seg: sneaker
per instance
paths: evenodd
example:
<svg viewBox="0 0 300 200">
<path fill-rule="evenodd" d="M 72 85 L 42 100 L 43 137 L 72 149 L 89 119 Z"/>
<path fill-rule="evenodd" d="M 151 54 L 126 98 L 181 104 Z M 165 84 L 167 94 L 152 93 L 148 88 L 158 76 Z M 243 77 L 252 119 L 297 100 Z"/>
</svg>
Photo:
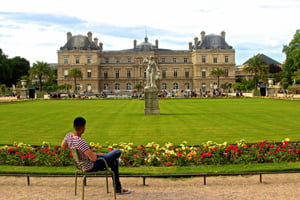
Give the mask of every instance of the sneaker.
<svg viewBox="0 0 300 200">
<path fill-rule="evenodd" d="M 120 189 L 122 190 L 117 190 L 116 193 L 119 194 L 130 194 L 131 192 L 131 190 L 127 189 Z"/>
</svg>

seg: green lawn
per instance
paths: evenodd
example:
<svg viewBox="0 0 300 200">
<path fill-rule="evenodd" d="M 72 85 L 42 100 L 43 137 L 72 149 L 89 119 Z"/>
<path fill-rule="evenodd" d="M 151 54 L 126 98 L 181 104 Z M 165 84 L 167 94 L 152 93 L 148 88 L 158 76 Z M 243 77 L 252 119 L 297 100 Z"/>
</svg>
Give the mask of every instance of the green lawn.
<svg viewBox="0 0 300 200">
<path fill-rule="evenodd" d="M 293 140 L 300 140 L 300 101 L 293 101 L 273 99 L 245 98 L 237 99 L 173 99 L 159 100 L 161 115 L 144 116 L 144 101 L 140 100 L 55 100 L 31 101 L 12 103 L 0 103 L 0 144 L 11 144 L 15 141 L 31 144 L 40 144 L 44 141 L 50 142 L 55 145 L 59 145 L 66 133 L 72 130 L 73 119 L 78 116 L 84 116 L 87 120 L 87 128 L 83 137 L 89 142 L 112 143 L 131 142 L 135 145 L 146 144 L 153 141 L 162 144 L 169 142 L 179 144 L 183 141 L 188 141 L 189 144 L 198 144 L 210 140 L 222 143 L 226 141 L 232 143 L 244 138 L 247 142 L 256 142 L 266 140 L 280 141 L 287 137 Z"/>
</svg>

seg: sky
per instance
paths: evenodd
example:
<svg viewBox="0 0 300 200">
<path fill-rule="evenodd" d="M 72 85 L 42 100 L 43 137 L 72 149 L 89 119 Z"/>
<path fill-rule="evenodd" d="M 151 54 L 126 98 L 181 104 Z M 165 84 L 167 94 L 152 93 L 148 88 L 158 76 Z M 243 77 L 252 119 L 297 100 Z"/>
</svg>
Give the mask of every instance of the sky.
<svg viewBox="0 0 300 200">
<path fill-rule="evenodd" d="M 1 3 L 0 10 L 0 49 L 10 58 L 20 56 L 30 61 L 31 65 L 37 61 L 52 63 L 57 63 L 57 52 L 67 41 L 67 31 L 75 35 L 85 35 L 89 32 L 93 32 L 93 38 L 97 37 L 99 41 L 103 43 L 103 50 L 120 50 L 133 48 L 133 40 L 137 40 L 138 44 L 143 42 L 146 34 L 150 42 L 154 44 L 158 39 L 160 48 L 176 50 L 188 50 L 188 43 L 193 42 L 195 37 L 200 38 L 201 31 L 205 31 L 206 35 L 212 34 L 219 35 L 222 31 L 226 31 L 226 42 L 236 50 L 236 65 L 241 65 L 250 58 L 259 53 L 265 54 L 279 62 L 284 62 L 286 56 L 282 52 L 283 45 L 288 45 L 296 32 L 300 27 L 300 0 L 210 0 L 186 0 L 182 1 L 166 0 L 93 0 L 82 1 L 74 0 L 8 0 Z"/>
</svg>

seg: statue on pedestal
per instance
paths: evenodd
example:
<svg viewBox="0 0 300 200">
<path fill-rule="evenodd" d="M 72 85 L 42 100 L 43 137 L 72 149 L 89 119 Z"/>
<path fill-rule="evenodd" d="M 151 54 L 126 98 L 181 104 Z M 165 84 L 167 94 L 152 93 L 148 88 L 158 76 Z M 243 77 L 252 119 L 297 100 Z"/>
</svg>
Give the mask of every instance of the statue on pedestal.
<svg viewBox="0 0 300 200">
<path fill-rule="evenodd" d="M 157 80 L 159 80 L 160 76 L 160 71 L 157 65 L 152 56 L 150 56 L 150 60 L 147 59 L 149 58 L 144 58 L 143 64 L 147 64 L 146 75 L 146 87 L 144 88 L 157 88 L 156 81 Z"/>
</svg>

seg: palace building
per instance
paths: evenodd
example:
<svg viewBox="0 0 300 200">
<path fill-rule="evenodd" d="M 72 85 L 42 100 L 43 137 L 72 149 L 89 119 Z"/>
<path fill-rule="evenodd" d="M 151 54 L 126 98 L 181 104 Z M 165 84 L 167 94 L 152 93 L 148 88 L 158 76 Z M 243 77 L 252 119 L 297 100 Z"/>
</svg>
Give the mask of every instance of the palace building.
<svg viewBox="0 0 300 200">
<path fill-rule="evenodd" d="M 99 43 L 97 38 L 92 39 L 92 33 L 88 32 L 87 36 L 77 35 L 73 36 L 70 32 L 67 35 L 67 41 L 65 45 L 58 50 L 58 84 L 70 84 L 74 89 L 74 80 L 69 77 L 70 71 L 74 68 L 79 69 L 82 73 L 82 78 L 77 79 L 76 89 L 81 93 L 85 92 L 92 93 L 112 92 L 117 93 L 125 93 L 132 92 L 139 84 L 144 88 L 146 81 L 146 67 L 143 63 L 144 58 L 153 56 L 161 72 L 161 76 L 157 83 L 160 90 L 171 91 L 193 91 L 200 92 L 211 91 L 218 88 L 218 78 L 210 73 L 215 69 L 220 67 L 226 73 L 219 77 L 219 88 L 222 84 L 229 83 L 235 83 L 235 51 L 231 46 L 226 43 L 224 30 L 220 35 L 211 34 L 207 36 L 203 30 L 199 38 L 195 37 L 193 42 L 188 42 L 186 50 L 175 50 L 159 47 L 159 41 L 155 40 L 154 44 L 149 41 L 147 35 L 143 42 L 138 44 L 137 40 L 133 40 L 133 47 L 125 50 L 109 51 L 105 51 L 103 47 L 103 43 Z"/>
</svg>

